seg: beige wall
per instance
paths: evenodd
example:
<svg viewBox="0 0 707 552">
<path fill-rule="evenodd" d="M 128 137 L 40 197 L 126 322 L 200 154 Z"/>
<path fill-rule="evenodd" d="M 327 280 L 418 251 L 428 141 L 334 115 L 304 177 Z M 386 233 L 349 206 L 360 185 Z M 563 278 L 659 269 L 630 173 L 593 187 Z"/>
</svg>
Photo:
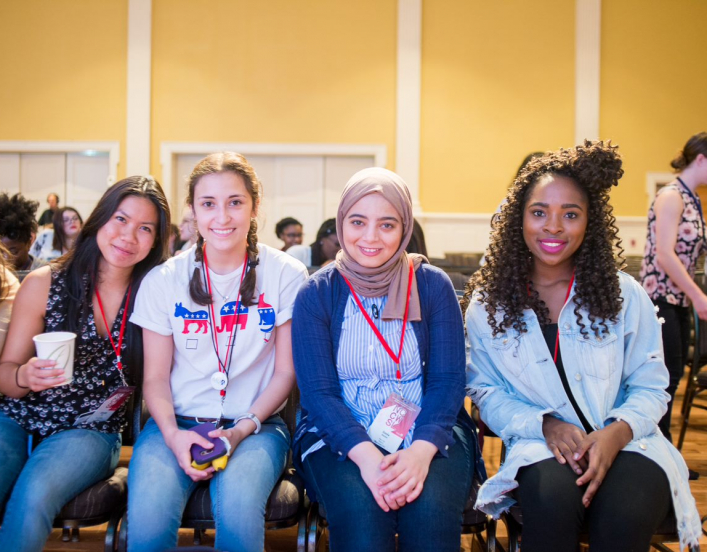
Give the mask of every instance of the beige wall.
<svg viewBox="0 0 707 552">
<path fill-rule="evenodd" d="M 645 216 L 647 209 L 646 172 L 670 172 L 670 161 L 691 135 L 707 129 L 707 109 L 705 103 L 707 88 L 707 34 L 704 29 L 707 18 L 707 2 L 691 0 L 672 0 L 668 3 L 658 0 L 611 0 L 602 3 L 601 135 L 618 143 L 624 156 L 626 174 L 612 196 L 616 212 L 621 215 Z"/>
<path fill-rule="evenodd" d="M 380 143 L 387 145 L 389 160 L 395 156 L 396 49 L 397 1 L 379 0 L 296 2 L 290 0 L 234 1 L 153 0 L 153 110 L 152 161 L 153 173 L 159 174 L 159 144 L 163 141 L 295 142 Z"/>
<path fill-rule="evenodd" d="M 0 140 L 34 140 L 119 141 L 124 145 L 126 109 L 127 0 L 1 0 L 0 8 Z"/>
<path fill-rule="evenodd" d="M 388 146 L 388 167 L 394 169 L 395 141 L 398 0 L 310 0 L 153 0 L 152 55 L 151 171 L 160 178 L 159 146 L 164 141 L 377 143 Z M 423 211 L 447 213 L 489 213 L 495 209 L 524 154 L 573 144 L 574 136 L 575 2 L 566 0 L 483 2 L 475 0 L 424 0 L 422 13 L 420 196 Z M 0 140 L 107 140 L 120 142 L 122 154 L 118 177 L 125 176 L 126 106 L 127 0 L 3 0 L 0 4 Z M 605 0 L 602 5 L 600 134 L 618 143 L 625 157 L 626 176 L 613 196 L 618 216 L 644 216 L 646 211 L 645 173 L 668 170 L 671 157 L 692 133 L 707 129 L 707 114 L 702 101 L 707 83 L 707 35 L 703 32 L 707 3 L 693 0 Z"/>
<path fill-rule="evenodd" d="M 531 151 L 553 149 L 572 144 L 574 132 L 574 3 L 566 0 L 546 0 L 542 2 L 471 2 L 467 0 L 442 0 L 423 4 L 422 80 L 421 201 L 423 210 L 438 212 L 494 212 L 522 160 Z"/>
</svg>

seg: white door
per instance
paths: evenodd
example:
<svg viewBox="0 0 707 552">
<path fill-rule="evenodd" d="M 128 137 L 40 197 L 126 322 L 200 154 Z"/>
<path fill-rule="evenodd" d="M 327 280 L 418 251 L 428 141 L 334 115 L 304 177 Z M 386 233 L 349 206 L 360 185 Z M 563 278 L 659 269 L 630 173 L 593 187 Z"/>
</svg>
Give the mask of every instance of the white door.
<svg viewBox="0 0 707 552">
<path fill-rule="evenodd" d="M 70 206 L 78 210 L 85 221 L 107 188 L 109 177 L 109 157 L 107 153 L 99 153 L 88 155 L 81 153 L 69 153 L 66 157 L 66 180 L 65 201 L 62 197 L 62 206 Z"/>
<path fill-rule="evenodd" d="M 37 212 L 38 217 L 48 207 L 46 200 L 49 193 L 56 193 L 60 196 L 61 205 L 65 205 L 66 196 L 65 191 L 66 157 L 65 153 L 21 153 L 20 158 L 20 179 L 19 190 L 25 198 L 37 201 L 39 205 Z"/>
</svg>

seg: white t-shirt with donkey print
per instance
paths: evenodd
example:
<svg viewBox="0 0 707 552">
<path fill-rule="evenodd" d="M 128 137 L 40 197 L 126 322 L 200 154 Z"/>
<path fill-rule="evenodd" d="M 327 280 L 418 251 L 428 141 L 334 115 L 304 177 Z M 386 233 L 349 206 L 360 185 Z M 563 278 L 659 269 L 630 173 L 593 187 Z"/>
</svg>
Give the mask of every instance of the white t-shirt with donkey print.
<svg viewBox="0 0 707 552">
<path fill-rule="evenodd" d="M 307 271 L 303 264 L 285 253 L 259 243 L 259 263 L 256 269 L 256 302 L 247 307 L 236 301 L 242 266 L 227 275 L 210 274 L 214 300 L 215 328 L 221 360 L 228 363 L 227 351 L 231 357 L 224 406 L 224 418 L 233 418 L 246 412 L 271 380 L 274 371 L 277 327 L 291 320 L 295 298 L 300 287 L 307 277 Z M 137 295 L 131 322 L 162 335 L 173 337 L 174 347 L 170 381 L 176 415 L 216 418 L 220 415 L 220 393 L 212 385 L 211 377 L 219 368 L 212 337 L 211 307 L 195 303 L 189 295 L 189 282 L 196 267 L 200 270 L 202 282 L 205 286 L 201 263 L 195 263 L 195 245 L 189 251 L 174 257 L 152 270 L 145 278 Z M 232 334 L 235 345 L 232 354 L 229 339 Z M 226 294 L 226 301 L 220 294 Z"/>
</svg>

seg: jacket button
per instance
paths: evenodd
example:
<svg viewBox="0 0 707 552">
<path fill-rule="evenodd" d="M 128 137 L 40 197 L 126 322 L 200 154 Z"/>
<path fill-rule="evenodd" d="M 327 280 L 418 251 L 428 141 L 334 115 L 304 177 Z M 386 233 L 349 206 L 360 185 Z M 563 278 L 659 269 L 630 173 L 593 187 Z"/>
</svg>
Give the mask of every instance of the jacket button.
<svg viewBox="0 0 707 552">
<path fill-rule="evenodd" d="M 577 373 L 576 375 L 575 373 L 575 378 L 577 381 L 581 381 L 582 377 L 581 374 Z"/>
<path fill-rule="evenodd" d="M 571 325 L 568 323 L 565 323 L 564 327 L 567 331 L 568 330 L 571 328 Z"/>
<path fill-rule="evenodd" d="M 640 449 L 645 451 L 647 448 L 645 444 L 644 443 L 640 443 L 639 446 Z"/>
<path fill-rule="evenodd" d="M 338 454 L 340 456 L 342 456 L 343 455 L 341 451 L 339 451 Z"/>
<path fill-rule="evenodd" d="M 445 450 L 448 450 L 449 448 L 449 446 L 447 445 L 445 445 Z"/>
</svg>

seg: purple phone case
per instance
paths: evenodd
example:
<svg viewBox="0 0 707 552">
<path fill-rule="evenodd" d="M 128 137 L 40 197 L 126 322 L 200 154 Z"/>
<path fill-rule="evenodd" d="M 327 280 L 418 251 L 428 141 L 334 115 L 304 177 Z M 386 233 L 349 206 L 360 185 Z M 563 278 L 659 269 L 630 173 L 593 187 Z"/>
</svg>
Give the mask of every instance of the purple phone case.
<svg viewBox="0 0 707 552">
<path fill-rule="evenodd" d="M 192 458 L 197 464 L 205 464 L 225 455 L 227 452 L 226 447 L 222 440 L 218 438 L 212 438 L 208 436 L 208 433 L 216 429 L 214 423 L 202 423 L 190 429 L 197 433 L 214 444 L 213 449 L 206 449 L 197 444 L 193 444 L 190 450 Z"/>
</svg>

